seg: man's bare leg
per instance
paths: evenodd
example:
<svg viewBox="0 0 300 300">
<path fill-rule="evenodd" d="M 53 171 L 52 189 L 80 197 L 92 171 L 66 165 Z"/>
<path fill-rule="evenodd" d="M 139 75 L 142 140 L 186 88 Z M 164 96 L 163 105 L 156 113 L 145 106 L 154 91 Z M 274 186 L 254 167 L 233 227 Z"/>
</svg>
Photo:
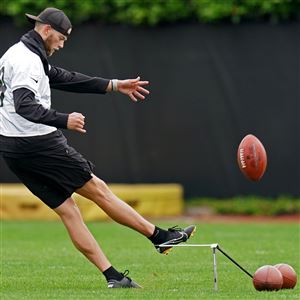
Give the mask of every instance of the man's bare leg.
<svg viewBox="0 0 300 300">
<path fill-rule="evenodd" d="M 76 204 L 72 198 L 68 198 L 64 203 L 54 210 L 60 217 L 67 229 L 72 241 L 78 250 L 82 253 L 102 272 L 106 279 L 108 283 L 108 288 L 139 288 L 142 287 L 123 274 L 114 269 L 103 252 L 95 239 L 88 229 L 83 220 L 79 209 Z"/>
<path fill-rule="evenodd" d="M 60 217 L 64 224 L 67 229 L 73 243 L 78 250 L 82 253 L 102 272 L 109 268 L 111 265 L 103 252 L 93 236 L 83 221 L 80 211 L 76 204 L 72 198 L 68 198 L 64 203 L 54 210 Z"/>
<path fill-rule="evenodd" d="M 139 232 L 148 238 L 152 242 L 159 253 L 168 254 L 172 247 L 170 245 L 175 245 L 187 241 L 192 236 L 196 229 L 196 225 L 191 225 L 183 229 L 179 228 L 170 228 L 165 230 L 155 226 L 145 219 L 131 207 L 126 203 L 119 199 L 107 186 L 104 181 L 103 181 L 94 175 L 82 188 L 76 190 L 77 193 L 93 201 L 109 216 L 118 223 L 125 225 Z M 163 244 L 168 245 L 164 248 Z"/>
<path fill-rule="evenodd" d="M 139 232 L 148 237 L 150 237 L 154 232 L 155 226 L 146 220 L 131 207 L 126 203 L 121 200 L 115 195 L 112 192 L 105 183 L 100 179 L 93 174 L 93 178 L 87 182 L 84 186 L 75 192 L 91 200 L 97 204 L 104 212 L 114 220 L 119 223 L 127 226 Z"/>
</svg>

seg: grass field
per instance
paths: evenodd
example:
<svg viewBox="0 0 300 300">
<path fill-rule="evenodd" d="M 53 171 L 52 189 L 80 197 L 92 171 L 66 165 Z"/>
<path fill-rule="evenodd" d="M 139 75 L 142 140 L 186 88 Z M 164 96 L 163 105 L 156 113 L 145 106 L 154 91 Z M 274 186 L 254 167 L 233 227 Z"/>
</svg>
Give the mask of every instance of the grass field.
<svg viewBox="0 0 300 300">
<path fill-rule="evenodd" d="M 73 247 L 62 224 L 57 222 L 23 222 L 1 221 L 1 299 L 26 299 L 30 300 L 57 299 L 208 299 L 299 299 L 300 295 L 299 282 L 294 290 L 281 290 L 277 292 L 258 292 L 253 288 L 251 279 L 219 252 L 217 256 L 219 287 L 217 292 L 213 290 L 213 270 L 211 248 L 176 248 L 167 257 L 157 253 L 149 241 L 133 231 L 114 223 L 87 223 L 89 227 L 111 260 L 114 266 L 123 271 L 128 268 L 130 272 L 130 276 L 142 285 L 145 289 L 136 289 L 110 290 L 106 288 L 106 283 L 103 276 Z M 294 267 L 298 275 L 300 274 L 300 231 L 299 224 L 254 223 L 228 224 L 205 224 L 199 223 L 196 234 L 191 243 L 209 243 L 218 242 L 223 249 L 252 274 L 259 267 L 267 264 L 288 263 Z M 177 224 L 158 223 L 162 227 L 172 226 Z"/>
</svg>

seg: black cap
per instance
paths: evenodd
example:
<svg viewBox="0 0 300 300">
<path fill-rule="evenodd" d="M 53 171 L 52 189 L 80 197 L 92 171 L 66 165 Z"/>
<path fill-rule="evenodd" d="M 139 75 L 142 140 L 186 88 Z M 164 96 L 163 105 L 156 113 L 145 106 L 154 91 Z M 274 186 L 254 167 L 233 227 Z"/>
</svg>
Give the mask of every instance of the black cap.
<svg viewBox="0 0 300 300">
<path fill-rule="evenodd" d="M 70 34 L 72 29 L 72 25 L 69 19 L 62 10 L 61 10 L 54 8 L 47 8 L 41 12 L 38 16 L 34 16 L 29 14 L 25 14 L 30 23 L 34 23 L 37 21 L 42 23 L 51 25 L 55 30 L 61 33 L 66 36 Z"/>
</svg>

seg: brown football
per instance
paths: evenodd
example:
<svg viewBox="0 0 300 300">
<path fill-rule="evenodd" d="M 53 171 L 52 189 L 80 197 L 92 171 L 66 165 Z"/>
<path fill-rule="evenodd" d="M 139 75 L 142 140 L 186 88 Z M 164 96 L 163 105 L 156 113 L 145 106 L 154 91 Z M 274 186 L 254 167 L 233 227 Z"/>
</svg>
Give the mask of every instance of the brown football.
<svg viewBox="0 0 300 300">
<path fill-rule="evenodd" d="M 281 272 L 283 279 L 283 283 L 282 288 L 285 289 L 291 289 L 295 287 L 297 282 L 297 275 L 295 271 L 291 266 L 287 264 L 282 263 L 274 266 L 276 268 Z"/>
<path fill-rule="evenodd" d="M 249 134 L 243 138 L 239 145 L 237 155 L 237 159 L 239 167 L 242 173 L 250 180 L 257 181 L 261 179 L 265 172 L 267 164 L 267 155 L 265 149 L 263 145 L 258 138 L 251 134 Z"/>
<path fill-rule="evenodd" d="M 257 270 L 253 276 L 253 284 L 256 290 L 260 291 L 267 290 L 269 291 L 282 289 L 281 288 L 283 283 L 283 279 L 281 274 L 279 270 L 273 266 L 269 265 L 265 265 L 267 266 L 263 266 L 258 269 Z"/>
</svg>

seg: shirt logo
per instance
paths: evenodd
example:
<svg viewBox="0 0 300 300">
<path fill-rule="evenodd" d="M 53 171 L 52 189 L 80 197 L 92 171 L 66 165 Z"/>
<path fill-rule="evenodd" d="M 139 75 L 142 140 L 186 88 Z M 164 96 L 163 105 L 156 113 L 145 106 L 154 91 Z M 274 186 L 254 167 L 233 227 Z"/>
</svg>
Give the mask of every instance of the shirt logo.
<svg viewBox="0 0 300 300">
<path fill-rule="evenodd" d="M 36 78 L 31 77 L 30 78 L 36 82 L 37 84 L 38 82 L 38 80 L 34 79 Z"/>
</svg>

